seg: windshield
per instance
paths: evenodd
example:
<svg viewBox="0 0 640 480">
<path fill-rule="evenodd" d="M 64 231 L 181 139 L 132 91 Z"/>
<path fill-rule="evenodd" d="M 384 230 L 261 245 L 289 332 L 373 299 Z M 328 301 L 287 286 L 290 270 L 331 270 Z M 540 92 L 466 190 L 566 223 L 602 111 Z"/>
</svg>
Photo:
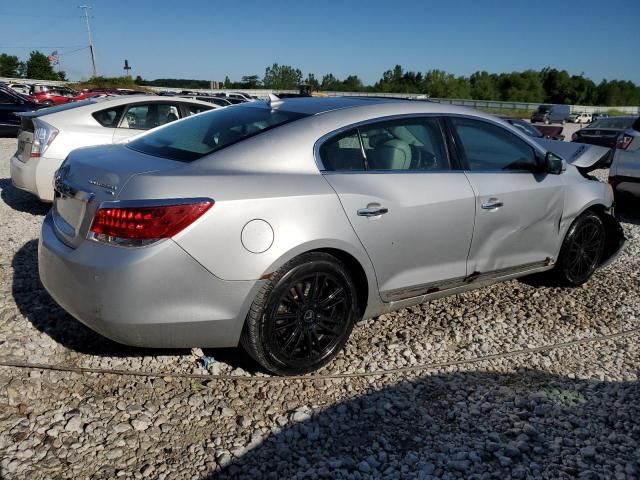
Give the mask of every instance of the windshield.
<svg viewBox="0 0 640 480">
<path fill-rule="evenodd" d="M 551 107 L 547 105 L 542 105 L 538 107 L 538 112 L 545 113 L 549 112 L 551 109 Z"/>
<path fill-rule="evenodd" d="M 307 116 L 300 113 L 251 107 L 233 107 L 220 109 L 197 115 L 150 133 L 130 142 L 127 146 L 133 150 L 147 154 L 184 162 L 191 162 L 262 132 Z"/>
<path fill-rule="evenodd" d="M 635 120 L 635 117 L 613 117 L 611 118 L 602 118 L 595 121 L 589 125 L 589 128 L 601 128 L 624 129 L 631 129 Z"/>
</svg>

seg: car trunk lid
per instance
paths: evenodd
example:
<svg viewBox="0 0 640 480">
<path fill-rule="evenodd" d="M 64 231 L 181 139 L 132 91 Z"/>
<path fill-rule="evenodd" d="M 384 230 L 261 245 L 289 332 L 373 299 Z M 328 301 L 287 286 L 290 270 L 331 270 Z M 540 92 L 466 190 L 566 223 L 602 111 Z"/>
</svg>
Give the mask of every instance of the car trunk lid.
<svg viewBox="0 0 640 480">
<path fill-rule="evenodd" d="M 583 129 L 575 133 L 575 142 L 603 146 L 609 148 L 615 147 L 617 139 L 620 134 L 623 130 L 617 129 L 605 129 L 598 128 L 594 129 Z"/>
<path fill-rule="evenodd" d="M 52 211 L 56 234 L 66 244 L 71 247 L 77 247 L 87 236 L 95 213 L 103 201 L 115 201 L 126 183 L 135 175 L 183 167 L 182 163 L 148 155 L 133 151 L 122 145 L 112 145 L 81 149 L 73 151 L 56 174 L 54 180 L 55 196 Z"/>
<path fill-rule="evenodd" d="M 16 157 L 22 162 L 24 163 L 28 161 L 30 157 L 33 144 L 35 127 L 33 121 L 33 117 L 21 116 L 21 125 L 17 137 L 18 141 L 18 145 L 16 153 Z"/>
<path fill-rule="evenodd" d="M 546 149 L 559 156 L 569 163 L 586 172 L 603 167 L 610 153 L 610 149 L 605 147 L 580 143 L 559 141 L 541 138 L 535 138 L 534 140 Z"/>
</svg>

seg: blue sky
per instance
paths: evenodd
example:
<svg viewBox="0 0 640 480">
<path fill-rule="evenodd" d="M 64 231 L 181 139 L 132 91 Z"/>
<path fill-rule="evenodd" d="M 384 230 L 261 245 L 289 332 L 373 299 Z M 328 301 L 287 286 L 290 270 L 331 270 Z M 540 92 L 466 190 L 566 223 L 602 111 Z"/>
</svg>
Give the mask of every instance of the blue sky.
<svg viewBox="0 0 640 480">
<path fill-rule="evenodd" d="M 397 63 L 410 70 L 421 71 L 438 68 L 460 75 L 468 75 L 477 70 L 504 72 L 549 66 L 567 70 L 573 74 L 583 73 L 594 80 L 619 78 L 640 83 L 640 0 L 509 1 L 488 0 L 410 1 L 406 0 L 334 1 L 314 2 L 303 0 L 241 1 L 195 0 L 175 1 L 75 0 L 30 0 L 24 4 L 0 1 L 0 51 L 26 58 L 34 45 L 47 54 L 56 49 L 61 53 L 61 66 L 72 80 L 86 78 L 91 70 L 88 50 L 74 51 L 87 45 L 87 34 L 78 4 L 88 3 L 93 7 L 91 20 L 99 75 L 121 75 L 125 57 L 132 66 L 132 73 L 148 79 L 169 77 L 223 80 L 225 75 L 236 81 L 246 74 L 264 75 L 264 68 L 274 62 L 292 65 L 320 77 L 329 72 L 340 78 L 356 73 L 367 83 L 373 83 Z"/>
</svg>

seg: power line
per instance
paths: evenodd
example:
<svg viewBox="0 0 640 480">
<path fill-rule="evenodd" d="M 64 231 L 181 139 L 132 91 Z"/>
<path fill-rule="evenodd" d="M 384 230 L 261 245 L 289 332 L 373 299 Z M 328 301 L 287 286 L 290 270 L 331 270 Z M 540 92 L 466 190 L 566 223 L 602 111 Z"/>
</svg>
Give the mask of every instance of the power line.
<svg viewBox="0 0 640 480">
<path fill-rule="evenodd" d="M 81 47 L 86 48 L 86 44 L 85 46 L 80 45 L 64 46 L 46 45 L 48 46 L 39 45 L 41 46 L 0 46 L 0 48 L 11 49 L 19 49 L 40 48 L 48 49 L 53 48 L 57 48 L 61 49 L 66 48 L 77 48 Z"/>
<path fill-rule="evenodd" d="M 82 18 L 82 16 L 70 15 L 37 15 L 30 13 L 24 13 L 12 12 L 0 11 L 0 15 L 13 16 L 25 17 L 36 18 L 60 18 L 58 19 L 67 18 Z"/>
</svg>

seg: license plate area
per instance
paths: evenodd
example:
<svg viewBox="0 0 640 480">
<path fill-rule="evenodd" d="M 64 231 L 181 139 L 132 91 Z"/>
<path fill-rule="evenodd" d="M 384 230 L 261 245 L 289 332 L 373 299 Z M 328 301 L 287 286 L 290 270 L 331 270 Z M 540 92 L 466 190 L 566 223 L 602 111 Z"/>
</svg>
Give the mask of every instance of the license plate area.
<svg viewBox="0 0 640 480">
<path fill-rule="evenodd" d="M 71 182 L 63 178 L 64 174 L 57 173 L 54 183 L 55 191 L 55 197 L 53 207 L 53 220 L 57 231 L 62 240 L 72 246 L 77 245 L 81 240 L 81 236 L 88 206 L 94 194 L 80 189 Z"/>
</svg>

